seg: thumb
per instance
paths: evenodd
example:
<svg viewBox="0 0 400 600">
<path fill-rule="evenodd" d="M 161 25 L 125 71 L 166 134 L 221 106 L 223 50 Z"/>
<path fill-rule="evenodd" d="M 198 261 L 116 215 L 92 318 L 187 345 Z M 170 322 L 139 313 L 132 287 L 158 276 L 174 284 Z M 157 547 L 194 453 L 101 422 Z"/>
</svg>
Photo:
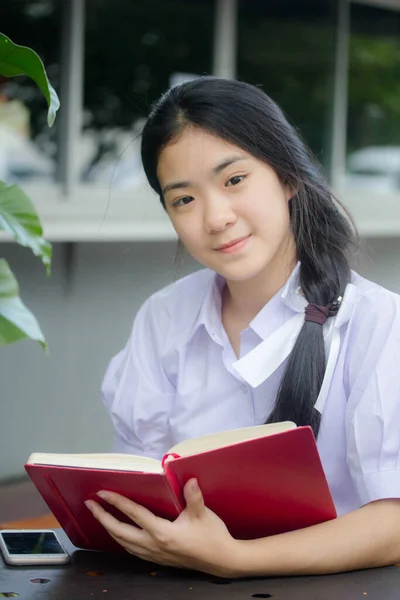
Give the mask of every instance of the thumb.
<svg viewBox="0 0 400 600">
<path fill-rule="evenodd" d="M 196 479 L 190 479 L 185 485 L 183 490 L 186 503 L 186 510 L 189 515 L 194 518 L 199 518 L 204 516 L 206 508 L 204 502 L 203 496 Z"/>
</svg>

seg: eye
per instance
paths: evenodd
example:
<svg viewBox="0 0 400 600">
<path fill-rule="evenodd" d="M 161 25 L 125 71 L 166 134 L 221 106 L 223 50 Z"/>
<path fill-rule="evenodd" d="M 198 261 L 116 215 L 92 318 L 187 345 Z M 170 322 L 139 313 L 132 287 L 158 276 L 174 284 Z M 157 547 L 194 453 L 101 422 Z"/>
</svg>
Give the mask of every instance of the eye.
<svg viewBox="0 0 400 600">
<path fill-rule="evenodd" d="M 242 182 L 245 179 L 246 175 L 237 175 L 232 177 L 227 181 L 226 186 L 235 186 Z"/>
<path fill-rule="evenodd" d="M 172 203 L 173 207 L 176 207 L 183 206 L 187 205 L 194 200 L 194 198 L 189 196 L 187 196 L 179 198 Z"/>
</svg>

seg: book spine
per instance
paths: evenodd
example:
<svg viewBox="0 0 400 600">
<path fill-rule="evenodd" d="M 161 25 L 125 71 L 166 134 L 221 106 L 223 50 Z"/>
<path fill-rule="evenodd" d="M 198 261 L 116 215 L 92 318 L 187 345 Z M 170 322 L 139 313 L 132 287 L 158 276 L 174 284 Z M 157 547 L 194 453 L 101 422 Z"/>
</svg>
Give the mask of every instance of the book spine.
<svg viewBox="0 0 400 600">
<path fill-rule="evenodd" d="M 79 537 L 88 545 L 90 545 L 90 541 L 85 533 L 80 526 L 71 510 L 65 501 L 62 495 L 48 473 L 44 475 L 44 480 L 47 484 L 51 492 L 50 498 L 47 493 L 44 497 L 55 517 L 66 531 L 68 536 L 70 537 L 71 530 L 71 526 L 74 527 Z M 54 502 L 51 498 L 52 495 Z"/>
</svg>

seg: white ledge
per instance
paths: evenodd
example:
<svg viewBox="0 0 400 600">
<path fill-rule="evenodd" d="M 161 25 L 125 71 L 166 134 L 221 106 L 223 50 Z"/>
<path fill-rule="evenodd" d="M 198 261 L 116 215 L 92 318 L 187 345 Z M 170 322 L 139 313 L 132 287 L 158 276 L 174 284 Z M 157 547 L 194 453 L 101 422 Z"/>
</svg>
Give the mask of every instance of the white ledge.
<svg viewBox="0 0 400 600">
<path fill-rule="evenodd" d="M 56 185 L 25 185 L 24 190 L 34 203 L 40 217 L 46 239 L 50 241 L 68 242 L 95 241 L 163 241 L 176 239 L 176 234 L 157 196 L 149 187 L 144 185 L 128 190 L 111 190 L 104 187 L 84 186 L 77 187 L 69 198 L 64 197 L 60 187 Z M 12 239 L 10 235 L 0 232 L 0 242 Z"/>
<path fill-rule="evenodd" d="M 176 234 L 157 196 L 147 185 L 143 184 L 128 190 L 114 190 L 90 185 L 77 187 L 69 198 L 64 197 L 58 185 L 26 185 L 24 189 L 34 203 L 40 215 L 46 239 L 56 242 L 167 241 L 176 239 Z M 337 194 L 354 218 L 359 234 L 364 237 L 400 237 L 400 193 L 385 194 L 366 190 L 354 190 L 344 189 Z M 0 231 L 0 241 L 9 241 L 12 237 Z"/>
</svg>

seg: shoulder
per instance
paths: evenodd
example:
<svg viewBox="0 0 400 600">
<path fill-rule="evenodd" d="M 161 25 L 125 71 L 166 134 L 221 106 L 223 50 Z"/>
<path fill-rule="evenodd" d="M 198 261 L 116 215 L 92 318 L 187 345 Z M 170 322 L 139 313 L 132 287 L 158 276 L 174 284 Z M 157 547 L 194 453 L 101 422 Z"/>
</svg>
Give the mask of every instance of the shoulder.
<svg viewBox="0 0 400 600">
<path fill-rule="evenodd" d="M 391 470 L 385 464 L 385 454 L 388 449 L 388 461 L 393 464 L 392 451 L 398 454 L 398 443 L 400 439 L 396 432 L 392 437 L 391 424 L 397 422 L 400 414 L 400 296 L 379 285 L 357 276 L 354 282 L 356 289 L 353 310 L 346 335 L 347 341 L 344 350 L 343 382 L 346 390 L 347 401 L 346 416 L 349 450 L 347 455 L 349 463 L 353 463 L 352 469 L 359 472 L 360 468 L 372 472 L 371 464 L 376 462 L 376 470 Z"/>
<path fill-rule="evenodd" d="M 214 282 L 215 278 L 215 273 L 208 269 L 201 269 L 182 278 L 151 295 L 147 301 L 150 310 L 153 311 L 163 310 L 172 319 L 195 319 L 201 309 L 203 302 Z"/>
<path fill-rule="evenodd" d="M 350 379 L 354 381 L 356 376 L 360 375 L 362 387 L 381 362 L 390 361 L 395 357 L 400 358 L 400 296 L 389 290 L 354 273 L 352 280 L 353 287 L 353 300 L 351 312 L 347 328 L 345 349 L 348 372 Z"/>
<path fill-rule="evenodd" d="M 400 296 L 378 284 L 364 278 L 353 271 L 352 278 L 352 283 L 354 287 L 354 296 L 352 313 L 350 319 L 350 325 L 354 327 L 365 327 L 365 326 L 386 328 L 393 325 L 393 321 L 400 317 Z"/>
<path fill-rule="evenodd" d="M 189 333 L 191 327 L 195 324 L 205 300 L 213 286 L 216 275 L 212 270 L 206 269 L 201 269 L 188 275 L 165 287 L 151 295 L 144 303 L 140 309 L 135 320 L 147 321 L 148 324 L 152 324 L 167 334 L 168 330 L 176 332 L 178 331 Z"/>
</svg>

